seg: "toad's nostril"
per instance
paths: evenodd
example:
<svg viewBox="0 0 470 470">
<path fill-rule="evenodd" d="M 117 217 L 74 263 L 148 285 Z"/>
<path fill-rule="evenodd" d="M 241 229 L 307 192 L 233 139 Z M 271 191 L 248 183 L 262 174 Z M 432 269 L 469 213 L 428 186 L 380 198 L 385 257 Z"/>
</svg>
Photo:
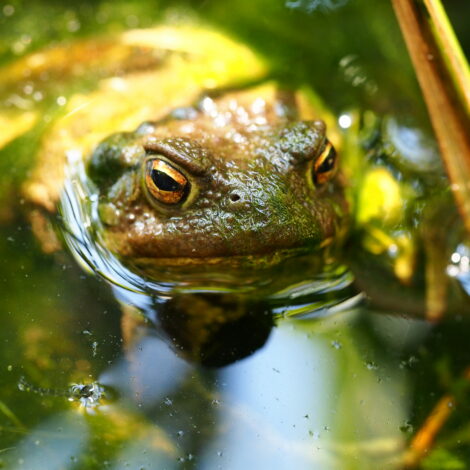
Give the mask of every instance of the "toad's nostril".
<svg viewBox="0 0 470 470">
<path fill-rule="evenodd" d="M 233 202 L 236 202 L 240 200 L 241 199 L 240 195 L 236 193 L 232 193 L 230 196 L 230 200 Z"/>
</svg>

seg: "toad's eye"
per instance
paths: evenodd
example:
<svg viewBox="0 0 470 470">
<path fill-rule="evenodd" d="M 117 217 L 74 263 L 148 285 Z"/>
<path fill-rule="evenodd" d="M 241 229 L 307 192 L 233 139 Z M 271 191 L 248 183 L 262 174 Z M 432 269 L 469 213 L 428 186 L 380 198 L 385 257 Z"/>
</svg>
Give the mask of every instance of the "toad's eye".
<svg viewBox="0 0 470 470">
<path fill-rule="evenodd" d="M 337 167 L 337 156 L 336 151 L 332 144 L 328 140 L 321 154 L 315 161 L 313 165 L 313 180 L 315 185 L 321 185 L 325 183 L 329 180 L 335 175 Z"/>
<path fill-rule="evenodd" d="M 164 204 L 171 205 L 177 204 L 183 202 L 186 198 L 190 189 L 190 183 L 184 174 L 165 161 L 157 158 L 147 161 L 145 175 L 145 184 L 147 189 L 151 196 L 159 202 Z"/>
</svg>

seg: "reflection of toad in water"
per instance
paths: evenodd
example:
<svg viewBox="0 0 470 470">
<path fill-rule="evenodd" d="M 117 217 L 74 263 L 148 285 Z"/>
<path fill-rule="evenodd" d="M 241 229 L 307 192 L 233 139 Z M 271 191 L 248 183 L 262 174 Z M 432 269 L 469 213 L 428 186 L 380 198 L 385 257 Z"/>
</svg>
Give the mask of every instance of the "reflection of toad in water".
<svg viewBox="0 0 470 470">
<path fill-rule="evenodd" d="M 193 361 L 208 366 L 222 366 L 236 361 L 250 355 L 264 345 L 270 333 L 273 323 L 273 316 L 263 301 L 256 301 L 245 295 L 228 294 L 200 293 L 194 294 L 178 295 L 164 302 L 159 308 L 158 318 L 160 327 L 171 340 L 176 350 L 185 357 Z"/>
</svg>

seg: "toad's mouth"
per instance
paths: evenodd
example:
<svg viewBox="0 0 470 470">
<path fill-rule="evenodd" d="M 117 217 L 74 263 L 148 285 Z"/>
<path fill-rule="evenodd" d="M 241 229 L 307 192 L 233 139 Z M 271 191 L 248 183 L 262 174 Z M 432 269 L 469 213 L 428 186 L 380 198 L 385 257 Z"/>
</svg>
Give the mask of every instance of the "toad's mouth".
<svg viewBox="0 0 470 470">
<path fill-rule="evenodd" d="M 269 253 L 235 256 L 189 258 L 185 257 L 163 258 L 140 258 L 125 260 L 121 258 L 121 263 L 132 272 L 147 282 L 171 286 L 181 289 L 213 289 L 217 291 L 224 290 L 256 289 L 258 293 L 267 289 L 276 290 L 273 286 L 283 287 L 287 284 L 291 285 L 312 278 L 316 278 L 325 271 L 325 266 L 335 262 L 331 252 L 328 248 L 334 239 L 324 240 L 321 247 L 279 249 Z"/>
<path fill-rule="evenodd" d="M 186 257 L 137 257 L 133 259 L 122 259 L 122 262 L 127 265 L 136 267 L 140 270 L 147 271 L 156 271 L 178 269 L 184 269 L 196 271 L 208 271 L 222 269 L 263 270 L 284 263 L 285 261 L 307 256 L 314 257 L 319 256 L 323 256 L 326 248 L 332 245 L 334 238 L 331 236 L 315 247 L 309 246 L 296 247 L 275 249 L 269 252 L 238 255 L 218 256 Z"/>
</svg>

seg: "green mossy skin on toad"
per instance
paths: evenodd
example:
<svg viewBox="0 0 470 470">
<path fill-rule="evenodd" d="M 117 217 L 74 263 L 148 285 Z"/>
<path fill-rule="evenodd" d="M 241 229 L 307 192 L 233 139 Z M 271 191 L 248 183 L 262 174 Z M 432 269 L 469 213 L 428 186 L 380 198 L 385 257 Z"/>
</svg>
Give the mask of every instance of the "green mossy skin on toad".
<svg viewBox="0 0 470 470">
<path fill-rule="evenodd" d="M 137 151 L 142 151 L 139 147 L 131 145 L 135 139 L 133 133 L 120 133 L 118 134 L 113 134 L 98 146 L 93 153 L 93 158 L 88 167 L 88 173 L 90 177 L 96 185 L 102 188 L 108 187 L 120 177 L 126 170 L 133 160 L 133 153 Z"/>
<path fill-rule="evenodd" d="M 234 259 L 259 258 L 260 263 L 282 251 L 286 256 L 301 252 L 311 252 L 333 242 L 344 213 L 345 206 L 341 188 L 334 179 L 317 188 L 313 183 L 313 165 L 327 142 L 325 125 L 322 121 L 292 120 L 291 115 L 299 115 L 296 109 L 290 109 L 279 99 L 276 86 L 271 84 L 252 89 L 230 92 L 214 98 L 206 96 L 184 113 L 174 113 L 160 122 L 144 124 L 134 133 L 116 134 L 106 139 L 96 148 L 89 161 L 88 172 L 99 193 L 99 211 L 102 223 L 102 236 L 109 250 L 128 262 L 139 262 L 174 265 L 231 263 Z M 154 200 L 146 189 L 144 175 L 148 161 L 155 158 L 162 160 L 183 174 L 188 179 L 189 195 L 181 204 L 169 205 Z"/>
<path fill-rule="evenodd" d="M 65 187 L 76 167 L 84 165 L 93 190 L 88 196 L 99 197 L 93 243 L 103 243 L 106 250 L 129 265 L 136 263 L 167 265 L 216 264 L 249 259 L 251 265 L 265 262 L 269 258 L 276 263 L 297 252 L 310 253 L 334 241 L 346 210 L 342 190 L 334 179 L 318 188 L 313 183 L 312 167 L 328 140 L 339 141 L 332 117 L 311 90 L 291 89 L 271 80 L 265 62 L 249 48 L 210 28 L 187 24 L 178 26 L 163 25 L 147 30 L 131 30 L 111 38 L 78 41 L 68 48 L 60 46 L 23 59 L 2 70 L 2 82 L 12 85 L 21 80 L 23 68 L 30 67 L 29 80 L 40 90 L 42 76 L 49 76 L 44 93 L 60 85 L 60 103 L 33 105 L 27 113 L 18 110 L 0 115 L 10 132 L 3 136 L 0 146 L 5 145 L 41 126 L 41 116 L 48 115 L 48 125 L 43 129 L 22 189 L 25 200 L 53 214 L 61 204 Z M 169 206 L 154 201 L 145 185 L 145 169 L 150 157 L 161 153 L 163 161 L 187 178 L 185 201 Z M 87 212 L 91 209 L 82 192 L 70 196 Z"/>
</svg>

